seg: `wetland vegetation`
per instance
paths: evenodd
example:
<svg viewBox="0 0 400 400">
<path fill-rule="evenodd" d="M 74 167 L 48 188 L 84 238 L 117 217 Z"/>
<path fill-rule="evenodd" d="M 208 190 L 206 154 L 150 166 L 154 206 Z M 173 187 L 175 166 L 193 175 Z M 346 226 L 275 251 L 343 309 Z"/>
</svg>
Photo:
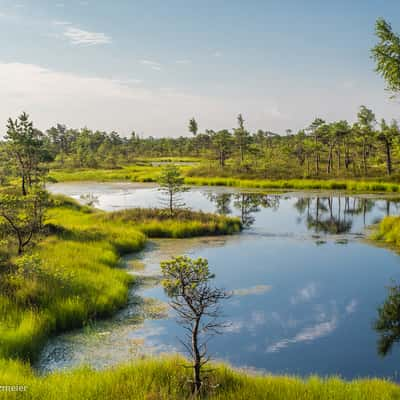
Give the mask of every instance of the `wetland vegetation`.
<svg viewBox="0 0 400 400">
<path fill-rule="evenodd" d="M 399 259 L 396 254 L 360 241 L 369 225 L 379 223 L 371 238 L 399 250 L 400 240 L 399 198 L 400 130 L 397 121 L 378 120 L 370 108 L 360 106 L 355 122 L 314 120 L 300 131 L 281 134 L 261 129 L 251 133 L 240 113 L 234 130 L 200 130 L 195 117 L 190 119 L 188 129 L 192 136 L 176 138 L 142 138 L 134 132 L 128 137 L 87 129 L 72 129 L 59 124 L 41 133 L 25 113 L 8 121 L 6 134 L 0 146 L 0 398 L 53 399 L 182 399 L 200 395 L 212 399 L 400 399 L 397 367 L 399 354 L 394 345 L 399 339 L 399 286 L 386 288 L 391 280 L 400 281 Z M 120 332 L 110 324 L 110 332 L 99 332 L 110 342 L 97 341 L 94 348 L 75 346 L 81 337 L 102 328 L 95 321 L 110 318 L 123 308 L 132 311 L 131 297 L 140 274 L 147 271 L 150 238 L 154 254 L 159 239 L 179 240 L 187 245 L 185 252 L 198 257 L 195 262 L 186 255 L 165 262 L 165 253 L 157 255 L 155 271 L 163 273 L 163 292 L 156 276 L 149 290 L 155 301 L 165 302 L 168 295 L 174 312 L 183 319 L 191 334 L 188 346 L 193 357 L 193 365 L 180 356 L 132 358 L 119 341 L 140 334 L 137 322 L 118 320 L 118 325 L 127 324 L 127 331 Z M 378 70 L 394 95 L 400 91 L 399 38 L 385 20 L 376 21 L 377 45 L 371 50 Z M 183 336 L 167 313 L 157 321 L 140 320 L 143 329 L 149 327 L 152 346 L 178 352 L 175 336 Z M 198 330 L 205 315 L 211 318 L 202 328 L 222 333 L 210 347 L 215 356 L 233 365 L 211 363 L 212 373 L 199 376 L 209 352 L 197 344 Z M 102 369 L 74 364 L 74 352 L 91 353 L 92 359 L 110 344 L 125 350 L 100 365 Z M 42 376 L 37 363 L 50 338 L 54 338 L 56 364 L 77 366 L 70 371 L 59 371 L 57 367 Z M 224 326 L 213 320 L 221 315 L 217 303 L 224 298 L 231 323 Z M 231 241 L 185 242 L 188 238 L 232 235 Z M 127 266 L 125 256 L 142 258 L 131 271 Z M 216 283 L 226 285 L 229 292 L 208 285 L 216 271 Z M 236 369 L 243 367 L 259 370 L 260 376 Z M 159 186 L 134 186 L 132 182 L 155 183 Z M 288 190 L 314 192 L 285 194 Z M 379 193 L 380 197 L 368 196 L 359 193 Z M 188 188 L 188 184 L 213 188 Z M 70 335 L 66 348 L 63 334 Z M 113 181 L 126 184 L 98 184 Z M 69 187 L 59 182 L 72 182 Z"/>
</svg>

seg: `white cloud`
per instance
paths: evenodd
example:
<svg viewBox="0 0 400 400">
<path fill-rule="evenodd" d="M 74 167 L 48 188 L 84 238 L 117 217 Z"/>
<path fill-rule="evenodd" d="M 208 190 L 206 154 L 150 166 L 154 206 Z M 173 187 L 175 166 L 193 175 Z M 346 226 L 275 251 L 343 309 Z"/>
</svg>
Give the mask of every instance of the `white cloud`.
<svg viewBox="0 0 400 400">
<path fill-rule="evenodd" d="M 108 44 L 112 43 L 112 38 L 104 33 L 100 32 L 92 32 L 80 29 L 80 28 L 69 26 L 64 30 L 64 36 L 69 40 L 72 45 L 84 45 L 91 46 L 95 45 Z"/>
<path fill-rule="evenodd" d="M 273 353 L 278 352 L 292 344 L 304 342 L 309 342 L 313 341 L 317 339 L 328 335 L 336 329 L 337 325 L 337 319 L 334 315 L 330 320 L 323 322 L 317 324 L 309 327 L 307 327 L 302 330 L 292 338 L 286 338 L 278 341 L 267 347 L 267 353 Z"/>
<path fill-rule="evenodd" d="M 213 57 L 221 57 L 222 56 L 222 52 L 218 51 L 215 51 L 213 55 L 215 56 Z"/>
<path fill-rule="evenodd" d="M 141 64 L 149 66 L 152 69 L 158 71 L 162 70 L 162 67 L 160 63 L 153 61 L 145 59 L 140 60 L 140 62 Z"/>
<path fill-rule="evenodd" d="M 7 119 L 24 111 L 28 112 L 39 129 L 46 129 L 59 122 L 75 128 L 87 126 L 93 129 L 115 130 L 128 135 L 133 128 L 140 134 L 159 136 L 164 135 L 176 136 L 186 132 L 187 121 L 193 114 L 194 110 L 199 110 L 198 115 L 204 121 L 207 117 L 211 126 L 224 126 L 224 116 L 214 110 L 226 110 L 234 118 L 234 113 L 225 109 L 226 100 L 194 95 L 170 88 L 166 90 L 142 87 L 140 79 L 111 79 L 61 72 L 31 64 L 15 63 L 5 63 L 0 61 L 0 104 L 0 127 L 4 127 Z M 0 135 L 5 130 L 0 128 Z"/>
<path fill-rule="evenodd" d="M 347 314 L 351 314 L 355 312 L 357 308 L 358 304 L 357 300 L 353 299 L 352 299 L 348 305 L 346 305 L 345 309 Z"/>
<path fill-rule="evenodd" d="M 309 283 L 309 284 L 297 291 L 296 295 L 295 295 L 291 297 L 291 303 L 294 304 L 302 303 L 307 302 L 314 298 L 317 294 L 317 285 L 314 283 Z"/>
<path fill-rule="evenodd" d="M 58 26 L 64 26 L 71 25 L 71 23 L 67 21 L 59 20 L 53 20 L 52 23 L 53 25 Z"/>
</svg>

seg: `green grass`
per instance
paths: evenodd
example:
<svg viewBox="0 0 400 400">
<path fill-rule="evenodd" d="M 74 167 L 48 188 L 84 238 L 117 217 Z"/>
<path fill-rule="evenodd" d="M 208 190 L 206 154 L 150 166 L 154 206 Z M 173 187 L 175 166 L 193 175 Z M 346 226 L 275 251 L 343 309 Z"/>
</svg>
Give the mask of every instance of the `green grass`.
<svg viewBox="0 0 400 400">
<path fill-rule="evenodd" d="M 395 193 L 400 192 L 400 184 L 395 182 L 388 182 L 369 180 L 348 180 L 336 179 L 332 180 L 314 179 L 283 179 L 279 180 L 261 179 L 243 179 L 228 177 L 207 177 L 185 176 L 185 183 L 189 185 L 206 186 L 223 186 L 260 189 L 293 190 L 340 190 L 352 192 L 382 192 Z M 63 170 L 52 171 L 50 175 L 50 179 L 57 182 L 78 181 L 121 181 L 144 182 L 157 182 L 162 166 L 134 166 L 113 170 L 92 169 L 67 171 Z M 184 166 L 180 168 L 185 175 L 190 169 L 189 167 Z"/>
<path fill-rule="evenodd" d="M 49 211 L 47 226 L 51 233 L 29 254 L 12 260 L 13 266 L 1 272 L 1 283 L 0 306 L 2 318 L 0 324 L 0 356 L 25 359 L 33 359 L 42 345 L 49 335 L 68 329 L 80 327 L 93 318 L 109 316 L 126 303 L 129 284 L 133 278 L 118 268 L 120 256 L 125 253 L 137 251 L 144 246 L 146 238 L 143 233 L 127 225 L 106 222 L 93 224 L 94 214 L 86 207 L 81 208 L 72 202 L 66 203 L 59 199 L 60 204 Z"/>
<path fill-rule="evenodd" d="M 62 170 L 52 170 L 49 176 L 50 181 L 58 182 L 79 181 L 98 181 L 102 182 L 113 181 L 151 182 L 156 182 L 162 169 L 162 166 L 142 165 L 136 165 L 132 166 L 124 167 L 117 169 L 84 169 Z M 187 168 L 183 167 L 181 168 L 185 169 Z"/>
<path fill-rule="evenodd" d="M 145 233 L 148 237 L 155 238 L 185 238 L 211 235 L 232 234 L 241 231 L 241 221 L 237 218 L 227 217 L 213 214 L 186 210 L 176 210 L 174 217 L 170 218 L 168 213 L 164 210 L 156 209 L 144 209 L 136 208 L 127 210 L 104 214 L 104 219 L 110 221 L 110 220 L 133 224 L 136 228 Z"/>
<path fill-rule="evenodd" d="M 400 249 L 400 216 L 387 216 L 379 223 L 377 229 L 372 233 L 371 238 L 376 241 L 379 241 L 390 246 Z"/>
<path fill-rule="evenodd" d="M 190 369 L 183 367 L 184 359 L 176 357 L 170 357 L 161 359 L 156 358 L 140 360 L 111 369 L 98 371 L 87 368 L 82 368 L 69 372 L 57 372 L 44 377 L 36 377 L 29 368 L 20 363 L 3 361 L 0 365 L 0 381 L 2 385 L 26 385 L 26 391 L 18 393 L 0 393 L 0 399 L 59 400 L 107 400 L 111 399 L 136 400 L 169 400 L 190 398 L 188 381 L 190 377 Z M 207 399 L 258 400 L 323 400 L 391 400 L 400 399 L 400 386 L 385 380 L 373 379 L 347 382 L 335 377 L 324 379 L 316 377 L 311 377 L 305 380 L 288 376 L 255 376 L 235 371 L 224 365 L 214 365 L 208 383 Z"/>
<path fill-rule="evenodd" d="M 227 186 L 248 188 L 267 189 L 292 190 L 340 190 L 354 192 L 400 192 L 400 184 L 394 183 L 370 181 L 342 180 L 321 180 L 301 179 L 279 180 L 252 180 L 229 178 L 221 178 L 185 177 L 185 184 L 207 186 Z"/>
<path fill-rule="evenodd" d="M 3 317 L 0 322 L 0 357 L 18 358 L 32 360 L 49 335 L 82 326 L 92 319 L 109 316 L 126 303 L 129 285 L 133 280 L 132 276 L 118 268 L 121 255 L 138 251 L 144 247 L 147 237 L 169 237 L 176 238 L 220 234 L 229 234 L 240 231 L 241 225 L 239 219 L 188 211 L 180 211 L 171 219 L 162 210 L 149 210 L 141 209 L 110 213 L 95 210 L 62 196 L 54 196 L 53 205 L 47 213 L 46 228 L 48 235 L 27 255 L 15 258 L 9 267 L 0 271 L 0 310 Z"/>
</svg>

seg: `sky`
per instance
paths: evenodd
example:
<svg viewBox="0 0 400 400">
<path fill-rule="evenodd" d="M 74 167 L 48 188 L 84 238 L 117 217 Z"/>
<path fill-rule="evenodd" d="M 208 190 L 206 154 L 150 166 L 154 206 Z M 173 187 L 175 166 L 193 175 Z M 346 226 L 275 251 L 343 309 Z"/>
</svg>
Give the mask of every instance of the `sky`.
<svg viewBox="0 0 400 400">
<path fill-rule="evenodd" d="M 370 49 L 375 44 L 374 25 L 377 17 L 383 17 L 391 23 L 395 31 L 400 32 L 400 0 L 338 0 L 334 1 L 314 0 L 204 0 L 200 1 L 188 0 L 0 0 L 0 134 L 4 133 L 7 119 L 17 117 L 23 110 L 29 113 L 37 128 L 44 130 L 60 122 L 74 128 L 86 127 L 106 131 L 114 130 L 125 136 L 134 131 L 143 136 L 173 136 L 188 135 L 188 119 L 195 117 L 201 130 L 235 128 L 237 114 L 242 113 L 249 131 L 260 129 L 281 133 L 288 129 L 295 131 L 309 125 L 317 116 L 328 121 L 343 119 L 354 121 L 360 104 L 372 108 L 378 118 L 400 118 L 400 104 L 385 91 L 385 83 L 374 71 L 374 63 L 370 56 Z"/>
</svg>

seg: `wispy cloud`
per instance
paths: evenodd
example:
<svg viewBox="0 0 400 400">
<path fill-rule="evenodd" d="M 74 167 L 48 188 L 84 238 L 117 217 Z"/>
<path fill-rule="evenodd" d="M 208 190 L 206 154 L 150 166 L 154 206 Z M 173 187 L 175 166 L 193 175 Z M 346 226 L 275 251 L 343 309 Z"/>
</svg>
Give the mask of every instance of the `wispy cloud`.
<svg viewBox="0 0 400 400">
<path fill-rule="evenodd" d="M 309 301 L 315 297 L 317 293 L 317 285 L 314 283 L 309 283 L 309 284 L 297 291 L 296 295 L 295 295 L 291 297 L 291 303 L 294 304 L 303 303 Z"/>
<path fill-rule="evenodd" d="M 357 308 L 358 304 L 357 300 L 353 299 L 352 299 L 348 305 L 345 308 L 347 314 L 351 314 L 355 312 Z"/>
<path fill-rule="evenodd" d="M 272 288 L 272 286 L 270 285 L 257 285 L 252 287 L 246 288 L 241 288 L 233 290 L 233 294 L 238 296 L 259 295 L 269 292 Z"/>
<path fill-rule="evenodd" d="M 317 324 L 309 327 L 307 327 L 302 330 L 292 338 L 286 338 L 278 341 L 271 345 L 267 347 L 267 353 L 274 353 L 279 351 L 287 347 L 292 344 L 303 342 L 310 342 L 322 337 L 326 336 L 335 330 L 337 326 L 337 317 L 333 316 L 330 320 L 323 322 Z"/>
<path fill-rule="evenodd" d="M 87 31 L 76 27 L 65 25 L 69 27 L 67 27 L 64 32 L 64 37 L 67 38 L 72 45 L 81 45 L 92 46 L 97 45 L 108 44 L 112 43 L 112 38 L 104 33 L 100 32 L 93 32 Z"/>
<path fill-rule="evenodd" d="M 145 59 L 143 59 L 139 61 L 141 64 L 149 66 L 152 69 L 158 71 L 160 71 L 162 68 L 161 64 L 158 62 L 153 61 Z"/>
<path fill-rule="evenodd" d="M 52 23 L 53 25 L 58 26 L 63 26 L 72 25 L 69 21 L 59 20 L 53 20 Z"/>
<path fill-rule="evenodd" d="M 215 56 L 213 57 L 221 57 L 222 56 L 222 52 L 218 51 L 215 51 L 213 55 Z"/>
</svg>

